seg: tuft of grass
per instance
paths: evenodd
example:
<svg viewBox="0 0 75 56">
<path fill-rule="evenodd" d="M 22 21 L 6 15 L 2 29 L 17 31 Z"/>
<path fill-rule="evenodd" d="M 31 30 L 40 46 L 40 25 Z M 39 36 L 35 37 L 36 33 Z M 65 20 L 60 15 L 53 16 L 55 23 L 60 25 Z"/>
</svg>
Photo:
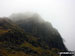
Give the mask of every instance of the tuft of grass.
<svg viewBox="0 0 75 56">
<path fill-rule="evenodd" d="M 0 29 L 0 35 L 3 34 L 7 33 L 9 30 Z"/>
</svg>

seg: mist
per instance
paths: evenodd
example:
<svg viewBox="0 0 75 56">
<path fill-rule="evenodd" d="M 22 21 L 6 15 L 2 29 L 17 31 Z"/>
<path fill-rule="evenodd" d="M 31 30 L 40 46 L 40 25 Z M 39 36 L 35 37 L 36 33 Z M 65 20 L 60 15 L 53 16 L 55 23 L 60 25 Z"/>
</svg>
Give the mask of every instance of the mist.
<svg viewBox="0 0 75 56">
<path fill-rule="evenodd" d="M 66 42 L 64 42 L 68 49 L 71 50 L 75 50 L 75 43 L 74 45 L 75 39 L 75 33 L 74 35 L 75 31 L 74 28 L 75 30 L 75 21 L 74 23 L 75 19 L 75 0 L 0 0 L 0 17 L 9 17 L 13 14 L 20 13 L 26 13 L 30 12 L 33 13 L 37 13 L 45 20 L 52 23 L 52 24 L 54 28 L 55 26 L 56 30 L 57 28 L 62 37 L 65 41 Z"/>
</svg>

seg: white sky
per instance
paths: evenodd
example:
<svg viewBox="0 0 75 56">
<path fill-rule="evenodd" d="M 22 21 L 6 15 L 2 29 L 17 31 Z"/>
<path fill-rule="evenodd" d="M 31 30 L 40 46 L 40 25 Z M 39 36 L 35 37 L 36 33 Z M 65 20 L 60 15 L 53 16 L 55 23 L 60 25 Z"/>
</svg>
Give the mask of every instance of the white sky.
<svg viewBox="0 0 75 56">
<path fill-rule="evenodd" d="M 30 11 L 31 12 L 36 12 L 42 16 L 45 20 L 50 21 L 55 28 L 58 29 L 58 30 L 63 38 L 64 38 L 66 46 L 67 46 L 69 50 L 75 50 L 75 0 L 0 0 L 0 17 L 7 16 L 11 15 L 13 13 L 24 12 L 22 13 Z"/>
</svg>

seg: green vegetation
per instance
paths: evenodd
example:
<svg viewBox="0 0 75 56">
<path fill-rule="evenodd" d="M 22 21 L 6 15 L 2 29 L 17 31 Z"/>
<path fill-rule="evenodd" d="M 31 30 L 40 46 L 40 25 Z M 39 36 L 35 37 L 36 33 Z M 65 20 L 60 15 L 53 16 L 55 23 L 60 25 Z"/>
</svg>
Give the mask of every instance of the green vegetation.
<svg viewBox="0 0 75 56">
<path fill-rule="evenodd" d="M 36 22 L 32 21 L 34 20 L 29 20 L 27 23 L 24 19 L 24 23 L 22 20 L 20 23 L 20 25 L 18 21 L 12 21 L 7 18 L 2 18 L 4 19 L 0 19 L 0 56 L 58 56 L 58 52 L 61 51 L 65 51 L 67 50 L 63 43 L 62 39 L 59 33 L 51 26 L 48 28 L 48 24 L 43 23 L 45 21 L 42 21 L 42 23 Z"/>
</svg>

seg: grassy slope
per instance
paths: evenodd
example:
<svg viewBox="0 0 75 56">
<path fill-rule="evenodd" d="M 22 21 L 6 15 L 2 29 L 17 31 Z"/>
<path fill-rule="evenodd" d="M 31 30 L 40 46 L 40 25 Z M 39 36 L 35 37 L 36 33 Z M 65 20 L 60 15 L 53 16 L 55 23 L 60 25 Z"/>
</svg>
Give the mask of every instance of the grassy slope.
<svg viewBox="0 0 75 56">
<path fill-rule="evenodd" d="M 45 49 L 42 47 L 41 46 L 42 42 L 41 44 L 38 40 L 42 40 L 40 39 L 35 37 L 25 32 L 15 24 L 12 23 L 12 25 L 9 21 L 5 21 L 5 24 L 4 21 L 0 20 L 3 22 L 1 23 L 0 24 L 3 24 L 1 25 L 0 26 L 0 56 L 50 56 L 50 55 L 54 56 L 58 56 L 56 52 L 60 51 L 59 50 L 55 48 L 50 49 L 49 51 L 48 47 L 49 49 L 48 45 L 46 49 Z M 35 45 L 36 44 L 38 45 Z"/>
</svg>

